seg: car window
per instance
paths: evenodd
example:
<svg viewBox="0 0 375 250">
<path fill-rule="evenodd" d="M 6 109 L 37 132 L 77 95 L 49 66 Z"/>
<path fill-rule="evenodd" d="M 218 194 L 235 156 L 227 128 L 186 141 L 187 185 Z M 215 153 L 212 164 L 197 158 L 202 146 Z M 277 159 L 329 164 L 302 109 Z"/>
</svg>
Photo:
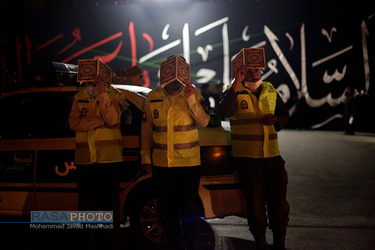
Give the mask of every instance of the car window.
<svg viewBox="0 0 375 250">
<path fill-rule="evenodd" d="M 27 93 L 18 95 L 14 95 L 0 99 L 0 139 L 16 139 L 39 138 L 51 138 L 74 137 L 74 133 L 70 128 L 68 121 L 73 99 L 74 92 L 35 92 L 33 93 Z"/>
<path fill-rule="evenodd" d="M 141 131 L 141 127 L 142 113 L 135 105 L 128 101 L 124 106 L 123 108 L 121 120 L 121 132 L 123 136 L 128 135 L 140 135 Z"/>
</svg>

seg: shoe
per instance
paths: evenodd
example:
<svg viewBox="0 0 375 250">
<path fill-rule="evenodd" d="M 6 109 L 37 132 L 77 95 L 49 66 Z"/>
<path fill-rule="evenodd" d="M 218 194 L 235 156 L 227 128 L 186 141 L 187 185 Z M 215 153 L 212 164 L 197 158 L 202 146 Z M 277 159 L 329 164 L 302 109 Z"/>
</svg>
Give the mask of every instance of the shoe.
<svg viewBox="0 0 375 250">
<path fill-rule="evenodd" d="M 273 245 L 271 249 L 274 250 L 285 250 L 285 240 L 286 230 L 277 230 L 273 231 Z"/>
</svg>

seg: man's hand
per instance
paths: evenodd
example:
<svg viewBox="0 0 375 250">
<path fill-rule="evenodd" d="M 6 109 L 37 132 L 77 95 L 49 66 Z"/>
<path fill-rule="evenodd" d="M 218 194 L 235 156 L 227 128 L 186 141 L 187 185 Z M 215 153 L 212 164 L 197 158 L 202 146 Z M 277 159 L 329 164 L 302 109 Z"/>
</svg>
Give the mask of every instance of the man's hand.
<svg viewBox="0 0 375 250">
<path fill-rule="evenodd" d="M 187 98 L 192 95 L 194 94 L 194 89 L 195 89 L 191 84 L 190 82 L 185 82 L 186 85 L 185 90 L 185 94 L 186 98 Z"/>
<path fill-rule="evenodd" d="M 267 125 L 268 126 L 269 126 L 277 122 L 278 121 L 277 116 L 271 115 L 273 114 L 270 114 L 266 115 L 263 119 L 263 124 Z"/>
<path fill-rule="evenodd" d="M 106 91 L 105 86 L 106 83 L 101 78 L 97 77 L 98 78 L 95 78 L 93 82 L 96 86 L 98 91 L 101 93 L 105 92 Z"/>
<path fill-rule="evenodd" d="M 247 69 L 245 65 L 243 65 L 239 68 L 238 68 L 235 74 L 235 81 L 233 83 L 231 87 L 232 88 L 234 92 L 236 92 L 238 91 L 238 87 L 240 83 L 244 80 L 247 73 Z"/>
</svg>

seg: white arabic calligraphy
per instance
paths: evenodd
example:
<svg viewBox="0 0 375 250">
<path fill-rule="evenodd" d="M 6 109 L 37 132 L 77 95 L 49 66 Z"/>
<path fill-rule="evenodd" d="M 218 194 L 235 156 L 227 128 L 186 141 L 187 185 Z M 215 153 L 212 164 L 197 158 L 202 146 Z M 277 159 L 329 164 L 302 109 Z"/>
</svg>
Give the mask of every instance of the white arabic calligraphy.
<svg viewBox="0 0 375 250">
<path fill-rule="evenodd" d="M 329 35 L 327 31 L 328 30 L 326 30 L 322 28 L 321 33 L 327 37 L 330 44 L 332 41 L 333 32 L 335 32 L 338 30 L 334 27 L 332 27 Z"/>
<path fill-rule="evenodd" d="M 333 80 L 340 81 L 344 78 L 346 72 L 347 66 L 346 64 L 343 68 L 341 73 L 339 73 L 337 69 L 335 70 L 334 74 L 330 75 L 328 75 L 328 71 L 326 69 L 323 76 L 323 82 L 329 84 L 327 83 L 331 83 Z"/>
<path fill-rule="evenodd" d="M 206 45 L 205 48 L 204 48 L 200 46 L 197 49 L 197 53 L 201 55 L 203 63 L 204 61 L 205 63 L 208 59 L 208 53 L 213 50 L 213 49 L 212 45 L 208 44 L 210 45 Z"/>
<path fill-rule="evenodd" d="M 322 107 L 326 103 L 333 107 L 337 106 L 345 100 L 344 89 L 342 94 L 336 98 L 329 93 L 320 98 L 314 98 L 310 95 L 307 82 L 307 65 L 306 42 L 305 25 L 303 22 L 299 29 L 300 43 L 300 77 L 298 77 L 295 70 L 290 63 L 286 55 L 282 50 L 279 44 L 280 40 L 268 26 L 264 25 L 263 31 L 267 39 L 276 55 L 276 58 L 270 58 L 267 64 L 269 71 L 263 73 L 262 79 L 265 79 L 274 73 L 278 74 L 280 71 L 277 59 L 280 61 L 282 66 L 289 76 L 296 90 L 301 90 L 306 99 L 307 105 L 313 108 L 317 108 Z M 230 59 L 236 55 L 230 56 L 229 43 L 229 34 L 228 27 L 229 17 L 224 17 L 198 28 L 194 32 L 194 36 L 199 36 L 209 32 L 220 26 L 222 40 L 220 44 L 222 47 L 223 72 L 222 79 L 225 85 L 230 84 Z M 182 39 L 178 39 L 167 44 L 147 54 L 140 58 L 139 63 L 142 63 L 164 52 L 181 44 L 183 45 L 183 55 L 189 64 L 191 51 L 190 48 L 189 23 L 184 23 L 182 31 Z M 349 67 L 345 64 L 341 69 L 336 68 L 330 75 L 329 68 L 325 70 L 322 76 L 322 82 L 328 84 L 334 81 L 342 81 L 345 77 Z M 362 41 L 364 64 L 366 79 L 366 92 L 369 88 L 369 76 L 370 72 L 366 39 L 368 33 L 365 22 L 362 23 Z M 349 44 L 344 48 L 314 61 L 308 66 L 312 68 L 320 66 L 352 50 L 354 46 Z M 195 74 L 197 78 L 196 83 L 201 84 L 211 81 L 216 75 L 216 70 L 208 68 L 198 68 Z M 206 45 L 197 46 L 196 52 L 201 58 L 202 62 L 209 62 L 210 53 L 214 51 L 218 44 L 207 43 Z M 290 100 L 291 94 L 290 87 L 285 83 L 279 85 L 278 89 L 285 101 Z M 334 34 L 339 32 L 339 28 L 333 27 L 328 31 L 322 27 L 321 34 L 326 37 L 329 43 L 333 42 Z M 250 26 L 246 24 L 242 30 L 241 38 L 243 42 L 248 42 L 253 37 L 249 34 Z M 296 49 L 295 37 L 288 32 L 284 32 L 285 36 L 289 41 L 289 50 L 292 51 Z M 168 40 L 169 36 L 168 31 L 171 24 L 166 24 L 161 35 L 163 40 Z M 267 46 L 267 41 L 264 40 L 250 46 L 254 48 Z M 294 106 L 289 110 L 293 112 Z M 333 117 L 339 117 L 335 115 Z"/>
<path fill-rule="evenodd" d="M 365 85 L 366 93 L 368 92 L 370 83 L 370 75 L 369 60 L 368 55 L 367 44 L 366 35 L 368 36 L 369 34 L 366 25 L 367 24 L 363 21 L 361 26 L 362 34 L 362 47 L 364 64 L 365 78 Z"/>
</svg>

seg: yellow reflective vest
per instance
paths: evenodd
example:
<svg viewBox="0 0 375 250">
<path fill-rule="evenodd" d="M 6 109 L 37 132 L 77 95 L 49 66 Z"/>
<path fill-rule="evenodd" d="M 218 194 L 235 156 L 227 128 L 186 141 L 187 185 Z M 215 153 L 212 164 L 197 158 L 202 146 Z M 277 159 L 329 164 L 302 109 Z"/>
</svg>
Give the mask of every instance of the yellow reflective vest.
<svg viewBox="0 0 375 250">
<path fill-rule="evenodd" d="M 200 155 L 200 149 L 198 127 L 195 122 L 189 111 L 189 106 L 186 98 L 184 94 L 184 88 L 173 98 L 173 102 L 170 102 L 169 98 L 164 94 L 163 88 L 157 88 L 148 94 L 150 112 L 153 122 L 153 128 L 152 137 L 153 141 L 152 152 L 152 161 L 154 166 L 167 167 L 177 167 L 196 166 L 201 164 Z M 195 89 L 195 95 L 200 96 L 199 91 Z"/>
<path fill-rule="evenodd" d="M 78 103 L 80 115 L 82 117 L 75 119 L 88 118 L 92 118 L 102 122 L 103 125 L 96 127 L 97 128 L 83 131 L 76 131 L 76 140 L 75 163 L 83 165 L 95 163 L 103 163 L 122 162 L 122 137 L 121 133 L 120 118 L 115 125 L 109 125 L 104 122 L 100 109 L 98 98 L 94 98 L 90 97 L 85 89 L 75 95 L 75 102 Z M 112 87 L 108 94 L 111 105 L 117 105 L 123 102 L 123 98 L 121 92 Z M 82 126 L 85 126 L 81 123 L 85 123 L 86 119 L 80 121 Z M 87 119 L 87 123 L 91 121 L 93 119 Z M 73 119 L 71 114 L 70 121 Z"/>
<path fill-rule="evenodd" d="M 262 82 L 262 88 L 259 99 L 245 87 L 241 83 L 239 86 L 237 101 L 237 108 L 235 114 L 230 117 L 231 130 L 232 148 L 233 156 L 238 157 L 265 158 L 272 157 L 280 155 L 277 138 L 277 133 L 273 125 L 269 126 L 263 124 L 263 117 L 269 114 L 274 114 L 275 112 L 277 96 L 277 91 L 270 82 Z"/>
</svg>

